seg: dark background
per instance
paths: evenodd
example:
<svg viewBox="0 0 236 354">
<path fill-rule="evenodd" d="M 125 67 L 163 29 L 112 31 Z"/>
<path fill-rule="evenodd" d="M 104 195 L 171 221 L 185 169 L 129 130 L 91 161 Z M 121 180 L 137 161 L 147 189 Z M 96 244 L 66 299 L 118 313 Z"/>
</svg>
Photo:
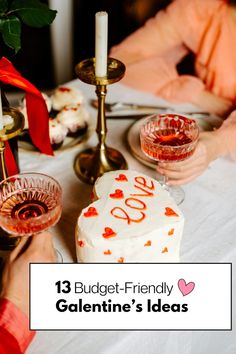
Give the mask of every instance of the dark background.
<svg viewBox="0 0 236 354">
<path fill-rule="evenodd" d="M 108 23 L 108 49 L 118 43 L 128 35 L 144 24 L 148 18 L 155 15 L 157 11 L 166 7 L 172 1 L 168 0 L 100 0 L 96 1 L 86 0 L 74 0 L 73 5 L 73 37 L 73 66 L 83 59 L 94 56 L 95 38 L 95 13 L 98 11 L 107 11 L 109 20 Z M 0 54 L 5 56 L 10 59 L 23 76 L 29 80 L 40 89 L 50 89 L 54 88 L 56 84 L 53 72 L 52 52 L 50 40 L 50 27 L 48 26 L 40 29 L 32 28 L 23 25 L 22 32 L 22 49 L 16 54 L 2 43 L 0 43 Z M 180 65 L 179 71 L 192 71 L 192 63 L 189 58 Z M 71 75 L 71 79 L 76 78 L 74 71 Z"/>
</svg>

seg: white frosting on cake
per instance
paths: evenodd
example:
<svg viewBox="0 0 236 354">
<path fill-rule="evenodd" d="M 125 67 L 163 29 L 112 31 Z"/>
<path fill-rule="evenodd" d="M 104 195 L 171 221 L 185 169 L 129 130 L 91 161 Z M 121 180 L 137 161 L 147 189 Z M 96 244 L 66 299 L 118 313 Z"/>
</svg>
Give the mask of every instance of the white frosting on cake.
<svg viewBox="0 0 236 354">
<path fill-rule="evenodd" d="M 168 194 L 157 181 L 147 176 L 135 171 L 127 170 L 106 173 L 96 181 L 94 189 L 95 195 L 98 199 L 82 211 L 78 219 L 76 230 L 76 249 L 78 261 L 87 262 L 175 262 L 179 261 L 179 248 L 183 230 L 184 220 L 183 215 L 172 198 Z"/>
<path fill-rule="evenodd" d="M 64 107 L 71 104 L 76 105 L 81 104 L 84 100 L 84 98 L 82 92 L 75 88 L 73 88 L 65 86 L 59 86 L 58 89 L 57 87 L 51 97 L 52 105 L 53 109 L 59 111 Z"/>
<path fill-rule="evenodd" d="M 49 130 L 50 140 L 51 144 L 60 144 L 65 138 L 68 132 L 68 129 L 63 125 L 54 119 L 50 119 L 49 122 Z"/>
<path fill-rule="evenodd" d="M 85 128 L 88 117 L 88 114 L 84 107 L 80 105 L 69 105 L 67 106 L 66 106 L 58 113 L 56 117 L 58 121 L 67 127 L 70 132 L 75 132 L 80 128 Z"/>
</svg>

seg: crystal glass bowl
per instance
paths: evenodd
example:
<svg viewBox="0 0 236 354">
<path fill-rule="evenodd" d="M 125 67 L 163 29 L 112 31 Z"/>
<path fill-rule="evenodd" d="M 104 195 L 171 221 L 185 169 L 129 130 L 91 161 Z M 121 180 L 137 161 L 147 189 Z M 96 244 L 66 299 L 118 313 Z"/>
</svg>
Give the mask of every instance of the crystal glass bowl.
<svg viewBox="0 0 236 354">
<path fill-rule="evenodd" d="M 155 114 L 147 117 L 142 126 L 140 132 L 140 142 L 143 153 L 151 159 L 158 162 L 176 163 L 184 160 L 188 158 L 193 154 L 198 142 L 199 134 L 199 128 L 195 120 L 183 116 L 178 114 L 170 114 L 167 113 L 163 114 Z M 182 188 L 178 187 L 171 187 L 167 185 L 168 179 L 165 174 L 160 182 L 165 190 L 173 197 L 178 205 L 182 203 L 184 199 L 184 192 Z"/>
<path fill-rule="evenodd" d="M 0 184 L 0 226 L 6 231 L 12 235 L 19 236 L 30 236 L 36 233 L 43 231 L 56 224 L 60 218 L 62 210 L 62 191 L 58 182 L 53 178 L 44 174 L 34 173 L 24 173 L 12 176 L 4 180 Z"/>
<path fill-rule="evenodd" d="M 199 135 L 199 128 L 195 120 L 176 114 L 161 114 L 148 117 L 141 128 L 140 137 L 142 151 L 143 151 L 145 155 L 154 160 L 164 162 L 175 162 L 184 160 L 192 155 L 197 143 Z"/>
</svg>

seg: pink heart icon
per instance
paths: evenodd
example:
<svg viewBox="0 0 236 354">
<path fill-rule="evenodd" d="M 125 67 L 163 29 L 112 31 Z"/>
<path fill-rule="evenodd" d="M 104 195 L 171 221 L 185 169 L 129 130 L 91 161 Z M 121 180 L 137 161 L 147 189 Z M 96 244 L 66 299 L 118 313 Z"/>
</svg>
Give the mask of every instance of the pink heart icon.
<svg viewBox="0 0 236 354">
<path fill-rule="evenodd" d="M 186 282 L 184 279 L 179 279 L 178 284 L 179 289 L 181 292 L 183 296 L 185 296 L 189 294 L 193 291 L 195 287 L 195 283 L 193 282 L 189 282 L 187 285 Z"/>
</svg>

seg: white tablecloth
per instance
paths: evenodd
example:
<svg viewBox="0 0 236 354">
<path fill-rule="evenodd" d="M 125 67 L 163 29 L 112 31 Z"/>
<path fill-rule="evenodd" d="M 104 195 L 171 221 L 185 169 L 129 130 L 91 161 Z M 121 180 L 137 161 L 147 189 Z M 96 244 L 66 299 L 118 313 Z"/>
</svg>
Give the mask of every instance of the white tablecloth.
<svg viewBox="0 0 236 354">
<path fill-rule="evenodd" d="M 181 206 L 186 220 L 183 238 L 181 246 L 181 262 L 233 262 L 233 267 L 236 263 L 236 163 L 224 158 L 214 162 L 203 175 L 189 185 L 184 186 L 186 197 L 184 202 Z M 236 354 L 236 331 L 227 332 L 177 332 L 173 331 L 165 332 L 55 332 L 39 332 L 27 352 L 29 354 L 75 354 L 126 354 L 130 353 L 141 354 Z M 32 154 L 20 151 L 21 171 L 29 171 L 42 172 L 54 176 L 61 184 L 63 188 L 63 212 L 61 220 L 54 229 L 56 247 L 61 251 L 65 262 L 71 262 L 76 261 L 75 253 L 74 232 L 77 217 L 81 209 L 87 205 L 92 187 L 79 181 L 73 170 L 73 163 L 75 155 L 84 147 L 96 145 L 97 141 L 95 133 L 85 145 L 59 153 L 53 158 L 38 154 Z M 146 167 L 132 157 L 127 148 L 125 141 L 125 134 L 132 120 L 107 120 L 108 129 L 107 144 L 121 151 L 125 156 L 131 169 L 135 169 L 155 177 L 155 171 Z M 107 101 L 121 100 L 125 101 L 155 104 L 166 104 L 165 102 L 153 96 L 134 91 L 118 84 L 108 86 L 108 94 Z M 80 87 L 87 98 L 95 98 L 94 87 L 76 80 L 69 84 Z M 95 122 L 96 120 L 96 111 L 88 107 Z M 190 105 L 182 105 L 184 109 L 194 108 Z M 235 320 L 235 306 L 233 306 L 233 319 Z M 234 270 L 234 291 L 236 283 Z"/>
</svg>

